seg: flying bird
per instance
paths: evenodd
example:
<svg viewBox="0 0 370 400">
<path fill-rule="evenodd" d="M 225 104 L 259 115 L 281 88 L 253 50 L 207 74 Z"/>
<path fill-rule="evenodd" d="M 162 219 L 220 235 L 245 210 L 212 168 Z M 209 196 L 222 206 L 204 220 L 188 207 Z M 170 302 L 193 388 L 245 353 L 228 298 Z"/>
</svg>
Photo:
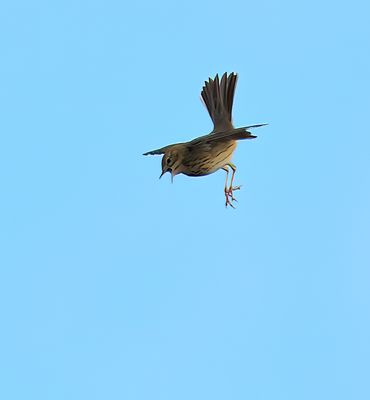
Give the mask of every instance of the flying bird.
<svg viewBox="0 0 370 400">
<path fill-rule="evenodd" d="M 187 142 L 171 144 L 161 148 L 144 153 L 143 155 L 164 155 L 162 159 L 162 171 L 160 178 L 167 172 L 171 173 L 171 180 L 174 176 L 182 173 L 188 176 L 204 176 L 215 172 L 220 169 L 226 170 L 226 178 L 224 190 L 225 200 L 225 207 L 229 205 L 234 209 L 233 201 L 236 201 L 233 192 L 240 189 L 240 186 L 233 186 L 234 176 L 236 171 L 236 167 L 231 161 L 233 153 L 236 150 L 237 140 L 257 138 L 249 132 L 249 128 L 255 128 L 267 125 L 268 124 L 259 124 L 236 128 L 232 125 L 232 110 L 234 95 L 237 79 L 237 73 L 224 73 L 220 81 L 218 73 L 213 80 L 210 77 L 203 87 L 201 93 L 201 99 L 205 105 L 212 120 L 214 125 L 213 129 L 210 133 Z M 232 171 L 230 183 L 228 186 L 229 166 Z"/>
</svg>

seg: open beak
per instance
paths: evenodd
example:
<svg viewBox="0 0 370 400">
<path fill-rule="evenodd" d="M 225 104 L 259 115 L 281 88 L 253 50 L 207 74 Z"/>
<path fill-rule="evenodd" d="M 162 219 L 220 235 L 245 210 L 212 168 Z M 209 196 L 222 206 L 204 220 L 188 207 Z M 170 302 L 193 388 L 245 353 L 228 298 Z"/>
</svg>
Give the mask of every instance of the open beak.
<svg viewBox="0 0 370 400">
<path fill-rule="evenodd" d="M 160 179 L 166 172 L 170 172 L 171 174 L 172 180 L 173 178 L 172 173 L 172 169 L 170 168 L 166 168 L 168 169 L 163 170 L 159 178 Z"/>
</svg>

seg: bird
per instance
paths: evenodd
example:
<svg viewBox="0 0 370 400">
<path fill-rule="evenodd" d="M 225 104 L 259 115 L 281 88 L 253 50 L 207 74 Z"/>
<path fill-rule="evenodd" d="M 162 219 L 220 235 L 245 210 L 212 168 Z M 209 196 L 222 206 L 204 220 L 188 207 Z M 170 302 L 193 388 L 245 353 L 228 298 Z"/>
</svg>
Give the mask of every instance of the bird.
<svg viewBox="0 0 370 400">
<path fill-rule="evenodd" d="M 196 138 L 191 141 L 171 144 L 161 148 L 143 153 L 143 155 L 162 155 L 162 172 L 159 178 L 169 171 L 172 180 L 177 174 L 184 174 L 191 177 L 197 177 L 211 174 L 222 168 L 226 173 L 226 179 L 224 188 L 225 206 L 235 207 L 232 203 L 237 200 L 234 196 L 234 191 L 239 190 L 241 186 L 233 186 L 234 177 L 237 167 L 231 162 L 238 140 L 257 138 L 248 130 L 268 125 L 264 123 L 235 128 L 232 122 L 232 111 L 234 96 L 238 75 L 232 71 L 229 75 L 226 71 L 219 80 L 218 73 L 214 78 L 210 78 L 205 82 L 201 92 L 201 100 L 207 109 L 214 126 L 212 131 L 208 134 Z M 233 172 L 228 186 L 229 167 Z"/>
</svg>

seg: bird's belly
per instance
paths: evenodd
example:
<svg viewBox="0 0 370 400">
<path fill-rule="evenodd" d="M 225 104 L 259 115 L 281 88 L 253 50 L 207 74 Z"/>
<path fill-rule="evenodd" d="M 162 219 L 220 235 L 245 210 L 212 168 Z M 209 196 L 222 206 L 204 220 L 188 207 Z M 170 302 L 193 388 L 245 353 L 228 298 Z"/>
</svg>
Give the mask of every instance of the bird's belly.
<svg viewBox="0 0 370 400">
<path fill-rule="evenodd" d="M 219 143 L 215 142 L 207 151 L 203 151 L 198 154 L 196 158 L 192 160 L 193 162 L 187 163 L 187 167 L 181 172 L 184 174 L 190 176 L 202 176 L 210 174 L 215 172 L 226 165 L 231 162 L 232 155 L 236 147 L 236 141 L 230 142 L 223 142 Z"/>
</svg>

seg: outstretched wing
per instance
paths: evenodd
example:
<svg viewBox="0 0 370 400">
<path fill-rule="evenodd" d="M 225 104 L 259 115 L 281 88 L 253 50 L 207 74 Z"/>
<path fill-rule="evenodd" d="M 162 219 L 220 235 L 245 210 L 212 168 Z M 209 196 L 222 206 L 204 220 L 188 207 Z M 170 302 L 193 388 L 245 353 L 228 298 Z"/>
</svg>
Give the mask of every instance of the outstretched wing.
<svg viewBox="0 0 370 400">
<path fill-rule="evenodd" d="M 153 150 L 142 154 L 144 155 L 159 155 L 163 154 L 172 147 L 175 145 L 172 145 L 174 144 L 163 147 L 159 149 Z"/>
<path fill-rule="evenodd" d="M 202 136 L 195 139 L 188 143 L 193 145 L 197 145 L 201 143 L 219 141 L 228 141 L 233 140 L 252 139 L 257 137 L 247 130 L 250 128 L 254 128 L 261 127 L 268 124 L 255 124 L 257 125 L 252 125 L 244 127 L 236 128 L 226 131 L 218 132 Z"/>
<path fill-rule="evenodd" d="M 201 97 L 205 105 L 214 124 L 214 128 L 211 133 L 226 131 L 233 129 L 232 120 L 232 110 L 234 94 L 237 80 L 237 75 L 234 73 L 230 73 L 228 77 L 226 72 L 224 73 L 220 81 L 217 73 L 214 79 L 209 78 L 202 90 Z"/>
<path fill-rule="evenodd" d="M 143 153 L 143 156 L 147 156 L 151 155 L 152 156 L 156 156 L 162 154 L 163 154 L 172 147 L 176 146 L 182 143 L 176 143 L 172 144 L 167 145 L 169 146 L 162 147 L 159 149 L 148 151 L 145 153 Z"/>
</svg>

